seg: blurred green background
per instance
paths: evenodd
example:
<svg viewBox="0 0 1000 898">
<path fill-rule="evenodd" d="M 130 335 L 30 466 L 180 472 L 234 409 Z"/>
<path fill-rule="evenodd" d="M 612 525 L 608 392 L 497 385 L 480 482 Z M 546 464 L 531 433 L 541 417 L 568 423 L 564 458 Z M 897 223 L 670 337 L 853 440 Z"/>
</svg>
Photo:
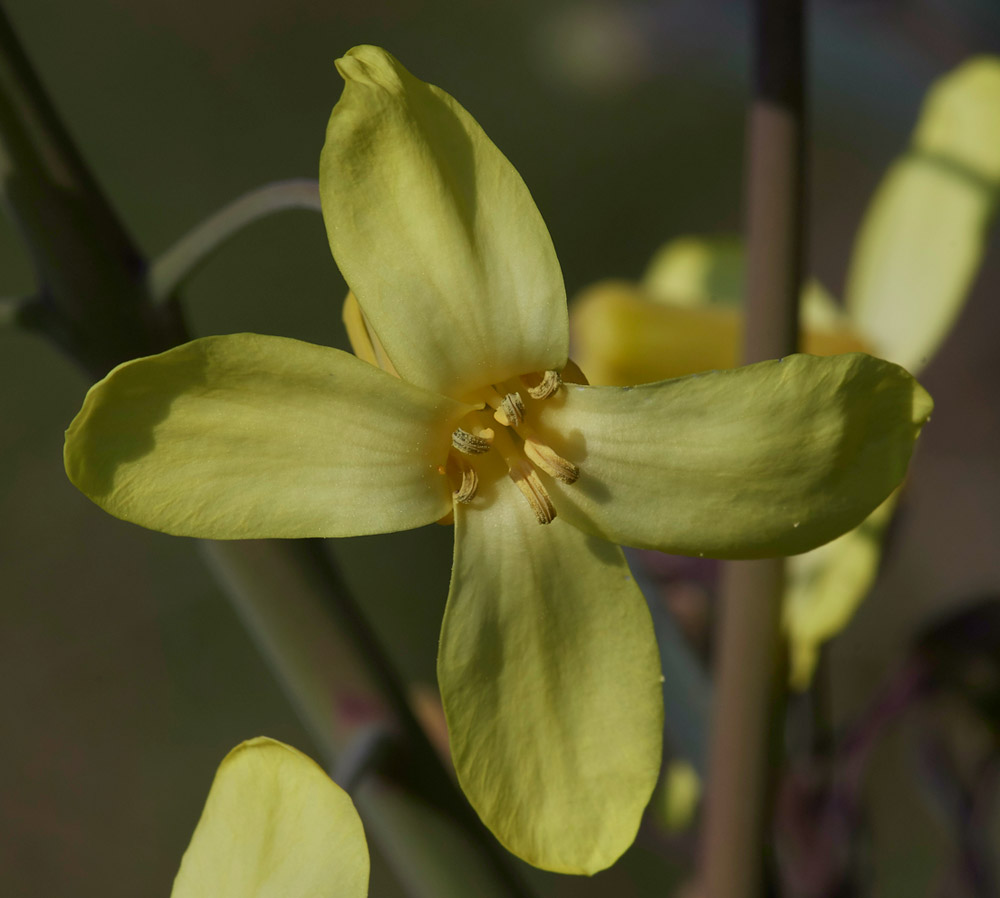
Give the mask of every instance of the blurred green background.
<svg viewBox="0 0 1000 898">
<path fill-rule="evenodd" d="M 421 78 L 443 86 L 468 108 L 523 175 L 553 235 L 570 294 L 600 277 L 636 277 L 657 245 L 680 233 L 728 233 L 739 229 L 748 36 L 747 4 L 720 0 L 603 3 L 372 0 L 368 4 L 295 0 L 6 0 L 5 7 L 79 145 L 145 251 L 154 256 L 223 203 L 266 181 L 314 175 L 328 115 L 341 90 L 333 60 L 355 43 L 381 43 Z M 0 332 L 0 767 L 0 893 L 25 897 L 166 895 L 218 762 L 237 741 L 263 733 L 311 750 L 311 745 L 190 541 L 141 530 L 104 515 L 68 485 L 61 464 L 62 434 L 90 384 L 46 342 L 20 332 Z M 1000 256 L 995 238 L 970 304 L 924 381 L 938 403 L 912 469 L 912 481 L 880 585 L 832 651 L 831 693 L 836 714 L 849 719 L 895 663 L 914 629 L 943 610 L 1000 589 Z M 974 52 L 1000 52 L 1000 8 L 989 0 L 812 3 L 810 270 L 839 293 L 855 227 L 884 166 L 904 147 L 923 93 L 932 80 Z M 345 346 L 339 309 L 346 288 L 330 256 L 319 215 L 295 211 L 258 223 L 221 251 L 184 293 L 195 334 L 256 331 Z M 434 526 L 418 532 L 340 542 L 334 550 L 373 624 L 411 681 L 433 684 L 437 632 L 447 590 L 452 534 Z M 867 791 L 874 895 L 931 895 L 955 848 L 912 783 L 904 731 L 879 748 Z M 662 872 L 681 862 L 656 858 L 660 845 L 643 836 L 619 868 L 586 881 L 539 875 L 539 892 L 548 895 L 663 895 Z M 8 221 L 0 218 L 0 295 L 27 293 L 34 287 L 25 253 Z M 400 895 L 385 868 L 375 867 L 372 896 Z"/>
</svg>

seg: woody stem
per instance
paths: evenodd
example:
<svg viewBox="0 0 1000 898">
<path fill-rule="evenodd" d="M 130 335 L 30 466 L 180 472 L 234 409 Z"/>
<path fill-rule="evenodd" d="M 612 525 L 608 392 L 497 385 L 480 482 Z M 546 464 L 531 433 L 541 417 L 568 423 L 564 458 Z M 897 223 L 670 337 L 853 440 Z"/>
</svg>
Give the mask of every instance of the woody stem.
<svg viewBox="0 0 1000 898">
<path fill-rule="evenodd" d="M 783 702 L 783 650 L 780 629 L 784 568 L 782 559 L 728 563 L 723 579 L 711 739 L 700 874 L 705 898 L 754 898 L 763 893 L 768 871 L 772 799 L 780 759 L 781 709 Z M 798 299 L 801 281 L 804 209 L 804 0 L 759 0 L 755 3 L 754 92 L 750 108 L 747 153 L 747 229 L 748 259 L 744 361 L 748 363 L 796 352 Z"/>
</svg>

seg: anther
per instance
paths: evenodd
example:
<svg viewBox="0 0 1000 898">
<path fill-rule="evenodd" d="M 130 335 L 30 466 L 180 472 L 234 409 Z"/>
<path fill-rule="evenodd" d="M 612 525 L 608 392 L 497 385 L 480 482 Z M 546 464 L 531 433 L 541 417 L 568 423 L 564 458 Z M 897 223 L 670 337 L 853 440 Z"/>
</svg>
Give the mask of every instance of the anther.
<svg viewBox="0 0 1000 898">
<path fill-rule="evenodd" d="M 453 492 L 454 499 L 462 503 L 468 503 L 472 501 L 478 490 L 478 476 L 473 466 L 466 461 L 461 456 L 449 455 L 448 460 L 448 467 L 453 483 L 458 482 Z"/>
<path fill-rule="evenodd" d="M 542 374 L 526 375 L 522 376 L 521 380 L 525 385 L 529 394 L 532 398 L 540 400 L 548 398 L 558 390 L 562 383 L 559 373 L 554 370 L 546 370 Z"/>
<path fill-rule="evenodd" d="M 567 484 L 574 484 L 579 477 L 580 471 L 577 466 L 560 456 L 550 447 L 533 436 L 528 436 L 524 442 L 524 454 L 537 466 L 551 476 Z"/>
<path fill-rule="evenodd" d="M 556 516 L 556 511 L 549 496 L 536 471 L 528 464 L 522 463 L 509 469 L 509 476 L 519 489 L 527 500 L 539 523 L 548 525 Z"/>
<path fill-rule="evenodd" d="M 523 421 L 525 410 L 522 398 L 518 392 L 507 393 L 494 413 L 494 417 L 502 426 L 519 427 Z"/>
<path fill-rule="evenodd" d="M 478 476 L 473 466 L 463 466 L 461 483 L 458 489 L 454 491 L 454 496 L 460 503 L 468 503 L 473 500 L 478 490 Z"/>
<path fill-rule="evenodd" d="M 488 428 L 483 430 L 478 434 L 471 433 L 459 427 L 452 434 L 452 446 L 460 452 L 469 455 L 479 455 L 487 452 L 490 448 L 493 434 Z"/>
</svg>

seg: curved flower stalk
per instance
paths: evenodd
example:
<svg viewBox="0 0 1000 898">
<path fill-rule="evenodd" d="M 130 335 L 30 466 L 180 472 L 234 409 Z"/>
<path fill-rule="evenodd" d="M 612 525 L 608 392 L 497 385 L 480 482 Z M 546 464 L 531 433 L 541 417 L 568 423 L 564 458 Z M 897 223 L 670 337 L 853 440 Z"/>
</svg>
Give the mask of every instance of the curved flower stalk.
<svg viewBox="0 0 1000 898">
<path fill-rule="evenodd" d="M 946 337 L 963 304 L 981 262 L 986 237 L 1000 194 L 1000 59 L 982 56 L 965 63 L 931 87 L 908 151 L 891 166 L 873 198 L 859 232 L 849 270 L 843 308 L 815 280 L 807 284 L 802 296 L 803 340 L 805 351 L 822 355 L 857 350 L 874 353 L 918 373 Z M 614 384 L 642 382 L 738 364 L 742 325 L 743 252 L 738 239 L 687 237 L 669 242 L 656 253 L 640 285 L 610 281 L 592 286 L 576 300 L 571 318 L 575 355 L 592 382 Z M 791 645 L 791 683 L 804 690 L 812 679 L 820 645 L 844 628 L 871 586 L 878 569 L 883 534 L 895 507 L 895 493 L 857 528 L 814 551 L 791 558 L 784 614 Z"/>
<path fill-rule="evenodd" d="M 362 823 L 348 795 L 334 783 L 316 763 L 290 746 L 262 737 L 246 741 L 232 750 L 220 764 L 201 817 L 174 882 L 170 898 L 313 898 L 364 898 L 368 893 L 369 857 Z"/>
<path fill-rule="evenodd" d="M 120 366 L 92 389 L 66 435 L 66 468 L 75 485 L 112 514 L 164 532 L 213 538 L 348 536 L 412 528 L 454 515 L 455 556 L 439 651 L 438 674 L 458 779 L 474 807 L 504 845 L 531 864 L 561 872 L 590 874 L 611 864 L 631 844 L 660 770 L 662 717 L 660 665 L 649 614 L 616 542 L 696 555 L 750 558 L 807 551 L 857 524 L 898 485 L 932 402 L 903 369 L 858 353 L 829 359 L 802 356 L 628 389 L 585 386 L 567 358 L 568 324 L 562 275 L 547 230 L 522 180 L 468 113 L 448 94 L 415 78 L 384 50 L 358 46 L 336 63 L 347 85 L 330 119 L 320 172 L 323 209 L 332 252 L 354 294 L 344 313 L 358 357 L 298 341 L 247 334 L 211 337 Z"/>
</svg>

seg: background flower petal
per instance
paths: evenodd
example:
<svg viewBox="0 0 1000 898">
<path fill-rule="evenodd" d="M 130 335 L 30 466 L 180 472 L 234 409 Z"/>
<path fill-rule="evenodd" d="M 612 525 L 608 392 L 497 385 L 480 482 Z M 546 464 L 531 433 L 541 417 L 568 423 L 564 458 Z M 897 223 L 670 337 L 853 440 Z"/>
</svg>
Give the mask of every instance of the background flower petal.
<svg viewBox="0 0 1000 898">
<path fill-rule="evenodd" d="M 701 236 L 687 235 L 670 240 L 655 252 L 642 277 L 641 286 L 654 301 L 676 306 L 726 305 L 739 307 L 743 300 L 745 273 L 745 252 L 741 238 L 733 236 Z"/>
<path fill-rule="evenodd" d="M 568 351 L 565 294 L 558 262 L 545 224 L 520 176 L 468 113 L 448 94 L 415 78 L 384 50 L 366 45 L 352 49 L 337 65 L 347 85 L 331 117 L 321 160 L 320 179 L 324 215 L 333 256 L 401 377 L 414 383 L 453 396 L 530 371 L 562 368 Z"/>
<path fill-rule="evenodd" d="M 619 543 L 680 554 L 727 558 L 748 558 L 795 554 L 816 547 L 855 526 L 897 486 L 904 475 L 915 440 L 933 405 L 928 394 L 900 367 L 859 353 L 825 358 L 799 354 L 728 371 L 717 371 L 631 388 L 571 386 L 538 406 L 539 429 L 558 452 L 581 467 L 580 479 L 570 487 L 552 480 L 548 485 L 560 517 Z"/>
<path fill-rule="evenodd" d="M 922 367 L 935 352 L 957 316 L 980 265 L 986 238 L 1000 192 L 1000 60 L 984 57 L 969 61 L 939 81 L 930 93 L 921 114 L 910 153 L 894 163 L 878 189 L 859 232 L 846 285 L 846 306 L 854 322 L 879 353 L 912 370 Z"/>
<path fill-rule="evenodd" d="M 439 467 L 446 459 L 453 427 L 468 408 L 445 397 L 413 387 L 342 351 L 284 338 L 241 334 L 200 339 L 155 356 L 124 363 L 92 388 L 66 435 L 65 464 L 71 481 L 93 501 L 120 518 L 172 534 L 218 539 L 237 538 L 347 536 L 412 528 L 438 519 L 451 508 L 451 489 Z"/>
<path fill-rule="evenodd" d="M 590 874 L 611 865 L 632 842 L 658 776 L 661 759 L 662 691 L 659 659 L 648 610 L 618 547 L 588 536 L 559 519 L 542 527 L 508 477 L 502 476 L 469 506 L 457 505 L 455 559 L 438 660 L 438 675 L 450 732 L 451 748 L 462 787 L 482 819 L 508 849 L 531 864 L 557 872 Z"/>
<path fill-rule="evenodd" d="M 684 376 L 695 372 L 737 366 L 740 359 L 744 318 L 740 307 L 722 302 L 698 304 L 690 299 L 681 304 L 667 303 L 645 289 L 624 281 L 607 280 L 589 287 L 573 303 L 570 319 L 573 357 L 592 384 L 626 386 Z M 816 312 L 805 315 L 804 351 L 822 355 L 865 350 L 867 345 L 844 323 L 827 316 L 815 322 L 826 307 L 822 288 L 813 280 L 804 291 L 803 304 Z M 697 245 L 693 237 L 684 243 Z"/>
<path fill-rule="evenodd" d="M 877 574 L 881 558 L 883 536 L 895 510 L 899 495 L 898 489 L 857 527 L 821 547 L 789 559 L 785 595 L 782 612 L 789 645 L 789 682 L 794 689 L 803 690 L 810 686 L 822 644 L 844 628 L 870 590 Z"/>
<path fill-rule="evenodd" d="M 201 816 L 174 883 L 171 898 L 364 898 L 368 892 L 369 857 L 362 823 L 348 795 L 334 783 L 315 762 L 292 747 L 261 737 L 242 743 L 227 755 L 220 765 Z"/>
<path fill-rule="evenodd" d="M 400 376 L 392 364 L 378 338 L 372 333 L 354 293 L 349 290 L 342 308 L 342 319 L 354 354 L 359 358 L 378 367 L 398 378 Z"/>
</svg>

